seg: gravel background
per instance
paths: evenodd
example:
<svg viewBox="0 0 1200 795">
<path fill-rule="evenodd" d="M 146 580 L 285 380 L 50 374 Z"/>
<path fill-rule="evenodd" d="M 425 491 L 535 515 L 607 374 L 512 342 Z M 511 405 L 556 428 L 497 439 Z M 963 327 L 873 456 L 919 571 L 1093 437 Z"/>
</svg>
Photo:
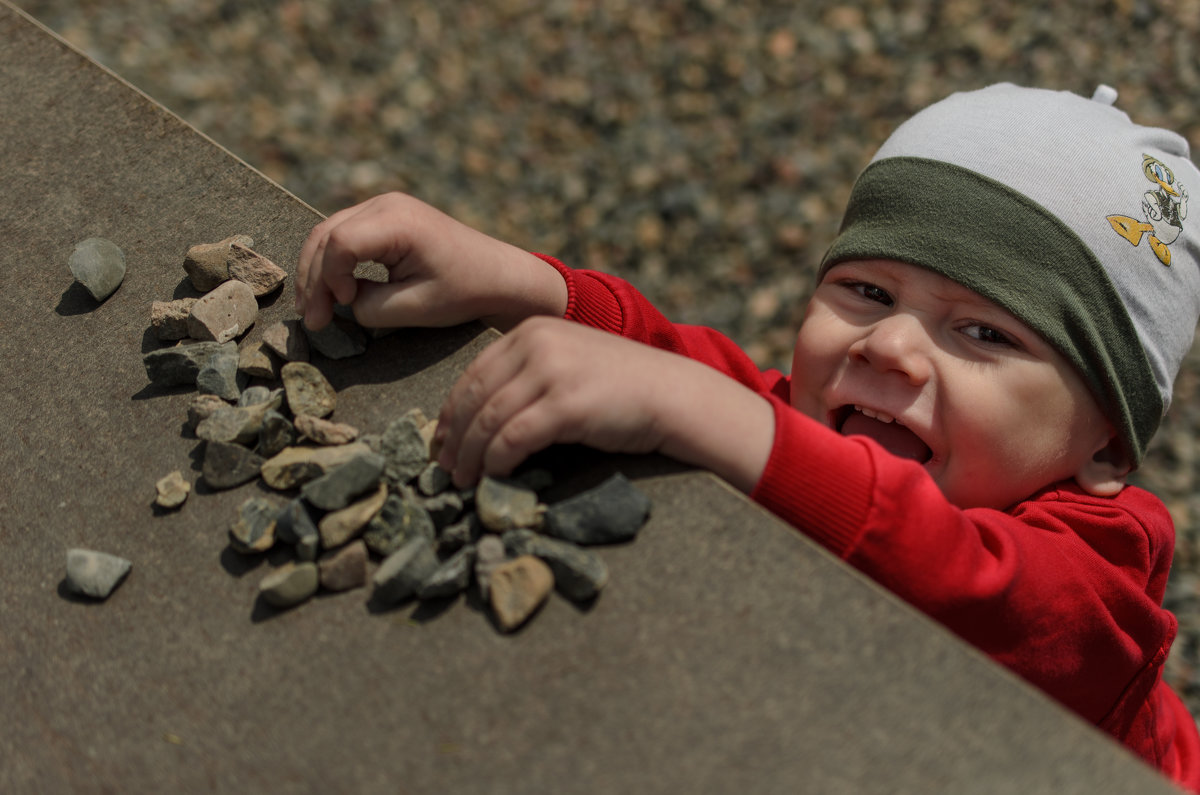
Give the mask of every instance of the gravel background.
<svg viewBox="0 0 1200 795">
<path fill-rule="evenodd" d="M 16 4 L 325 214 L 389 189 L 411 192 L 494 236 L 629 278 L 675 320 L 713 325 L 734 337 L 764 366 L 788 367 L 795 328 L 819 257 L 832 237 L 853 179 L 890 131 L 913 112 L 951 92 L 1005 80 L 1086 94 L 1102 81 L 1120 90 L 1118 105 L 1140 123 L 1171 127 L 1200 148 L 1200 0 L 1114 0 L 1106 3 L 1057 0 L 1018 5 L 972 0 L 843 4 L 792 0 L 420 0 L 280 0 L 15 0 Z M 1180 617 L 1180 636 L 1168 666 L 1168 677 L 1200 716 L 1200 498 L 1197 494 L 1200 356 L 1196 351 L 1179 377 L 1174 406 L 1138 479 L 1165 499 L 1179 526 L 1177 553 L 1168 605 Z"/>
</svg>

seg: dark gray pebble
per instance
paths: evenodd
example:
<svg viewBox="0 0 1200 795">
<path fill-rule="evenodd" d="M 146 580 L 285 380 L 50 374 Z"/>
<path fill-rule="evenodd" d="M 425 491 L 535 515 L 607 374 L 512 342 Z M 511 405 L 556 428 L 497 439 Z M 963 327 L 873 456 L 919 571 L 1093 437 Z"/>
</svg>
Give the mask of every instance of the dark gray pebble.
<svg viewBox="0 0 1200 795">
<path fill-rule="evenodd" d="M 143 362 L 149 381 L 158 386 L 195 385 L 197 376 L 202 368 L 207 364 L 212 355 L 222 350 L 223 346 L 230 346 L 236 352 L 236 343 L 218 343 L 210 341 L 187 343 L 149 352 L 143 356 Z"/>
<path fill-rule="evenodd" d="M 268 551 L 274 544 L 279 508 L 268 499 L 253 496 L 239 506 L 237 518 L 229 528 L 230 547 L 242 554 L 250 554 Z"/>
<path fill-rule="evenodd" d="M 569 542 L 555 539 L 527 530 L 508 531 L 501 536 L 508 557 L 513 558 L 523 555 L 534 555 L 548 564 L 554 575 L 556 589 L 565 597 L 574 601 L 581 602 L 593 599 L 608 582 L 609 574 L 606 564 L 594 553 Z"/>
<path fill-rule="evenodd" d="M 462 592 L 468 587 L 473 572 L 475 560 L 475 548 L 468 544 L 442 562 L 439 566 L 418 588 L 416 594 L 420 600 L 455 596 Z"/>
<path fill-rule="evenodd" d="M 365 452 L 354 457 L 317 478 L 306 483 L 301 488 L 301 494 L 312 506 L 328 511 L 337 510 L 350 504 L 353 500 L 378 484 L 382 477 L 384 465 L 384 457 L 372 452 Z"/>
<path fill-rule="evenodd" d="M 244 447 L 232 443 L 212 441 L 205 443 L 204 461 L 202 467 L 202 475 L 207 485 L 214 489 L 229 489 L 245 483 L 258 476 L 263 462 L 261 457 Z"/>
<path fill-rule="evenodd" d="M 379 555 L 386 556 L 391 554 L 414 539 L 419 539 L 428 544 L 432 544 L 436 538 L 436 530 L 432 519 L 425 509 L 414 501 L 404 499 L 399 495 L 390 493 L 382 509 L 369 522 L 363 534 L 363 538 L 369 549 Z"/>
<path fill-rule="evenodd" d="M 429 578 L 439 567 L 438 560 L 429 541 L 421 537 L 417 537 L 410 540 L 386 558 L 376 571 L 373 577 L 374 588 L 371 600 L 377 607 L 384 608 L 393 606 L 415 595 L 421 584 Z"/>
<path fill-rule="evenodd" d="M 552 505 L 546 510 L 543 533 L 582 545 L 616 543 L 633 539 L 649 516 L 650 499 L 635 487 L 624 475 L 618 472 L 596 487 Z"/>
</svg>

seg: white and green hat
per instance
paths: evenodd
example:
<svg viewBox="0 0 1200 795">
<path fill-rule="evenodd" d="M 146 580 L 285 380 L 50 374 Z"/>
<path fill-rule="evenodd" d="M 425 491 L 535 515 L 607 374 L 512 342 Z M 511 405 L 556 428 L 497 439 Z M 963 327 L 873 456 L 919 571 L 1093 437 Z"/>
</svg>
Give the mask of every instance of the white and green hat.
<svg viewBox="0 0 1200 795">
<path fill-rule="evenodd" d="M 822 272 L 841 260 L 888 258 L 923 266 L 959 282 L 1007 309 L 1040 334 L 1074 364 L 1121 435 L 1132 463 L 1139 464 L 1171 398 L 1172 385 L 1200 318 L 1200 219 L 1188 219 L 1188 190 L 1200 186 L 1200 172 L 1191 161 L 1186 140 L 1171 131 L 1137 125 L 1113 106 L 1117 92 L 1104 85 L 1089 99 L 1070 93 L 999 84 L 977 91 L 957 93 L 921 111 L 895 131 L 856 181 L 839 234 L 822 262 Z"/>
</svg>

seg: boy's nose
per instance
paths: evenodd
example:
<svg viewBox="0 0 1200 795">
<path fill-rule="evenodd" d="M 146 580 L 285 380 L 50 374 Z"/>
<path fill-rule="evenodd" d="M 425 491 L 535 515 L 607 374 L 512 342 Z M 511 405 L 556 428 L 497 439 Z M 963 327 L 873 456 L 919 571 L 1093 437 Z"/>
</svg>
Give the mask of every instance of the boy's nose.
<svg viewBox="0 0 1200 795">
<path fill-rule="evenodd" d="M 851 357 L 861 360 L 882 372 L 893 371 L 903 375 L 911 384 L 920 385 L 928 380 L 932 371 L 931 355 L 934 342 L 918 318 L 902 313 L 897 313 L 872 324 L 850 348 Z"/>
</svg>

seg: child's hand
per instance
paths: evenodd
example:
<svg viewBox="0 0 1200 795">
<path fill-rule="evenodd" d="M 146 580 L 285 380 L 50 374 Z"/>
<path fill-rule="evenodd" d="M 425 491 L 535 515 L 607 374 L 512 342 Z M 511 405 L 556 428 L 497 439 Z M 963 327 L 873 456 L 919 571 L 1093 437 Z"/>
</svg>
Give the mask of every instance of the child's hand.
<svg viewBox="0 0 1200 795">
<path fill-rule="evenodd" d="M 534 314 L 560 315 L 566 310 L 566 283 L 553 267 L 529 253 L 478 232 L 413 197 L 394 193 L 378 196 L 330 216 L 311 231 L 301 251 L 296 276 L 296 306 L 309 329 L 320 329 L 331 320 L 333 303 L 350 304 L 359 323 L 371 327 L 443 327 L 480 319 L 503 330 Z M 388 284 L 354 279 L 356 264 L 373 260 L 388 267 Z"/>
<path fill-rule="evenodd" d="M 634 453 L 657 451 L 716 473 L 748 492 L 758 481 L 773 442 L 774 417 L 771 405 L 762 397 L 718 371 L 696 361 L 564 320 L 531 319 L 482 351 L 453 388 L 440 413 L 437 440 L 441 446 L 438 460 L 461 488 L 476 482 L 482 474 L 506 475 L 531 454 L 556 443 L 580 443 L 604 451 Z"/>
</svg>

